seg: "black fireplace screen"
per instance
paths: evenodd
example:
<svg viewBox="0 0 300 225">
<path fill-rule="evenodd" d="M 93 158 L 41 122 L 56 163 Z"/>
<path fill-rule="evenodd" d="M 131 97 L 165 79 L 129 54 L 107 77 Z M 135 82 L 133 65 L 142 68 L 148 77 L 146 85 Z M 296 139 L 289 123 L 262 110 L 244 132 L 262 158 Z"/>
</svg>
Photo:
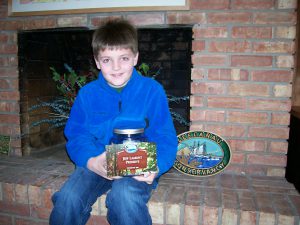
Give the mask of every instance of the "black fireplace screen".
<svg viewBox="0 0 300 225">
<path fill-rule="evenodd" d="M 54 68 L 60 74 L 67 73 L 66 66 L 72 68 L 77 75 L 86 76 L 97 73 L 93 60 L 92 51 L 90 45 L 93 31 L 85 28 L 65 28 L 61 29 L 26 31 L 18 33 L 20 83 L 21 103 L 21 131 L 23 135 L 22 144 L 22 149 L 25 154 L 31 154 L 36 151 L 41 151 L 41 149 L 50 148 L 64 142 L 63 130 L 63 126 L 53 129 L 48 129 L 54 126 L 46 122 L 56 117 L 51 111 L 51 107 L 41 107 L 31 108 L 34 106 L 53 101 L 60 93 L 52 77 L 54 72 L 50 70 L 50 67 Z M 149 66 L 148 73 L 163 85 L 169 97 L 171 112 L 172 112 L 177 133 L 181 133 L 189 130 L 189 121 L 190 105 L 188 97 L 190 96 L 191 70 L 191 54 L 192 32 L 191 27 L 180 26 L 174 26 L 170 27 L 148 28 L 142 28 L 138 30 L 139 38 L 139 60 L 137 68 L 142 64 Z"/>
</svg>

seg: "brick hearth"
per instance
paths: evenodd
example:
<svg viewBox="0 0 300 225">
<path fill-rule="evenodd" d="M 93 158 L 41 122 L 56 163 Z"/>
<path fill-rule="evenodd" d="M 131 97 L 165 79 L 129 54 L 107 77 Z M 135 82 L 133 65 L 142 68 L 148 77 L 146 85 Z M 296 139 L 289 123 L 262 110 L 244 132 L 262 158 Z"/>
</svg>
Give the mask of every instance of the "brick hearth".
<svg viewBox="0 0 300 225">
<path fill-rule="evenodd" d="M 291 184 L 281 177 L 275 177 L 240 175 L 225 173 L 210 177 L 204 178 L 187 176 L 173 170 L 163 176 L 149 203 L 149 208 L 153 219 L 153 223 L 157 225 L 167 224 L 194 225 L 236 225 L 300 225 L 300 196 Z M 52 208 L 51 196 L 63 183 L 74 167 L 70 162 L 50 159 L 40 159 L 25 157 L 8 157 L 0 156 L 0 224 L 7 225 L 48 225 L 48 218 Z M 105 217 L 107 211 L 104 205 L 105 195 L 95 203 L 88 225 L 107 224 Z"/>
</svg>

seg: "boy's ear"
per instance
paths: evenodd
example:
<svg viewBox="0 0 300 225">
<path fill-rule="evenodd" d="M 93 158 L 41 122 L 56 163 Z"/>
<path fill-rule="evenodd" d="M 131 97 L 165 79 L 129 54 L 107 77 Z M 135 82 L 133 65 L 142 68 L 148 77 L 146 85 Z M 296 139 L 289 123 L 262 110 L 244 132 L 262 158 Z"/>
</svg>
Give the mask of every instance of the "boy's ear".
<svg viewBox="0 0 300 225">
<path fill-rule="evenodd" d="M 134 59 L 134 66 L 136 66 L 137 65 L 139 53 L 137 52 Z"/>
<path fill-rule="evenodd" d="M 96 57 L 94 57 L 95 63 L 97 68 L 100 70 L 100 64 L 98 60 L 97 61 Z"/>
</svg>

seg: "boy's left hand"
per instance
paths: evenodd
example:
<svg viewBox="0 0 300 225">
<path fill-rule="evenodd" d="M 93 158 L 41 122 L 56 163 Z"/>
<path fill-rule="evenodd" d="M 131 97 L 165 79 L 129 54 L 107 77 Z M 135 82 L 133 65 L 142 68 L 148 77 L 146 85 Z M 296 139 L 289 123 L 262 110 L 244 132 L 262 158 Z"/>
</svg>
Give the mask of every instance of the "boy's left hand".
<svg viewBox="0 0 300 225">
<path fill-rule="evenodd" d="M 149 184 L 152 184 L 157 174 L 158 173 L 147 173 L 137 176 L 133 176 L 133 178 L 139 181 L 141 181 L 145 182 Z"/>
</svg>

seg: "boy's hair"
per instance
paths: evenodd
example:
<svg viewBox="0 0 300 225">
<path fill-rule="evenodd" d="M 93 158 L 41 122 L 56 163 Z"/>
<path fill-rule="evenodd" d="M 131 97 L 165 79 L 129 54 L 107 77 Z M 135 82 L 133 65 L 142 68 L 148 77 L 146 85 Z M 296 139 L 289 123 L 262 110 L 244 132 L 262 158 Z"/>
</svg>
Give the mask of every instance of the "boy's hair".
<svg viewBox="0 0 300 225">
<path fill-rule="evenodd" d="M 107 49 L 123 48 L 127 49 L 131 49 L 134 54 L 138 54 L 138 42 L 137 31 L 135 27 L 128 21 L 123 19 L 113 19 L 115 20 L 110 20 L 101 26 L 94 32 L 92 40 L 92 46 L 94 57 L 97 57 L 100 51 Z"/>
</svg>

